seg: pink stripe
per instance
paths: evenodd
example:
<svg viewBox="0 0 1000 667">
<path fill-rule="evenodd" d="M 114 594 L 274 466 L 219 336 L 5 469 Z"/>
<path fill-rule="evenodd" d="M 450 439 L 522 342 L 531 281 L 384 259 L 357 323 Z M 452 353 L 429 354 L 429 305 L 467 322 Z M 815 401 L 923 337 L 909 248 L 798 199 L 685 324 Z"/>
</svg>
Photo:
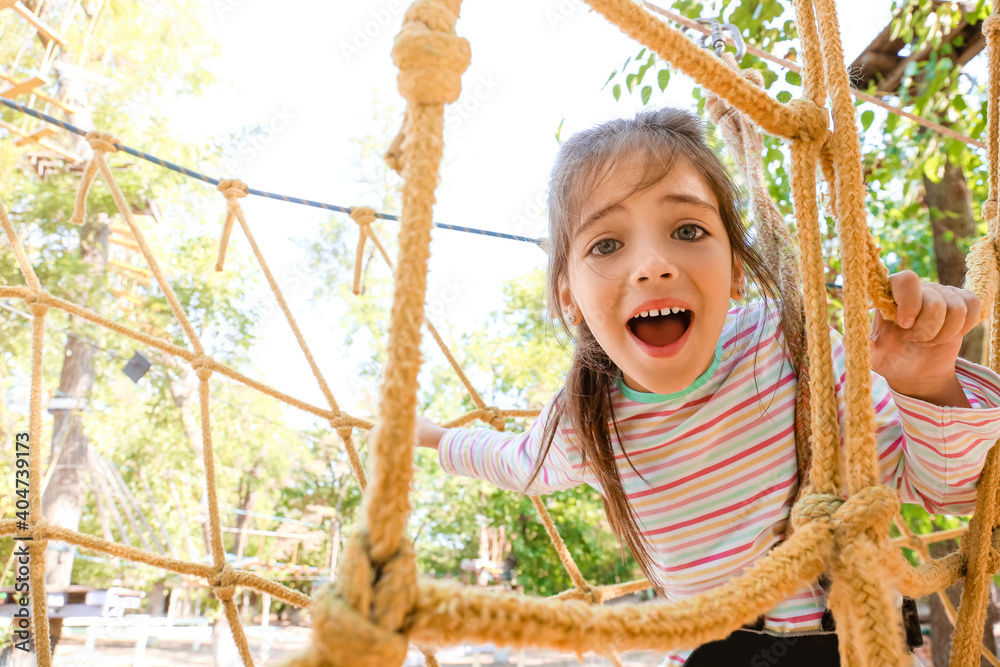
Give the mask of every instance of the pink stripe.
<svg viewBox="0 0 1000 667">
<path fill-rule="evenodd" d="M 760 499 L 777 491 L 790 486 L 794 480 L 788 479 L 761 491 L 749 498 L 732 505 L 721 508 L 699 517 L 695 517 L 672 525 L 668 525 L 646 533 L 651 536 L 656 535 L 660 535 L 706 521 L 731 512 L 738 508 L 747 506 L 752 504 Z"/>
<path fill-rule="evenodd" d="M 794 424 L 788 424 L 781 432 L 774 435 L 748 449 L 711 466 L 660 486 L 631 494 L 630 497 L 640 498 L 674 488 L 712 472 L 725 468 L 741 458 L 757 452 L 782 439 L 794 430 Z"/>
</svg>

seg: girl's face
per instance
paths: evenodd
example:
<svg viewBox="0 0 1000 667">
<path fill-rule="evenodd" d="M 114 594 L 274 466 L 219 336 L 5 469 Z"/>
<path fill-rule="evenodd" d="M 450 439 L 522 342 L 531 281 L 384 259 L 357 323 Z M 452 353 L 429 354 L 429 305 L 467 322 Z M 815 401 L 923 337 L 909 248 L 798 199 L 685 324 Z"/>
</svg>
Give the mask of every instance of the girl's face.
<svg viewBox="0 0 1000 667">
<path fill-rule="evenodd" d="M 621 369 L 626 386 L 639 391 L 666 394 L 684 390 L 711 365 L 729 307 L 729 298 L 738 299 L 743 280 L 742 268 L 734 263 L 728 236 L 719 212 L 719 205 L 708 183 L 688 161 L 679 158 L 669 173 L 651 188 L 629 194 L 643 175 L 644 165 L 637 160 L 625 161 L 588 196 L 582 208 L 570 246 L 566 280 L 559 281 L 559 300 L 563 312 L 584 320 L 608 356 Z"/>
</svg>

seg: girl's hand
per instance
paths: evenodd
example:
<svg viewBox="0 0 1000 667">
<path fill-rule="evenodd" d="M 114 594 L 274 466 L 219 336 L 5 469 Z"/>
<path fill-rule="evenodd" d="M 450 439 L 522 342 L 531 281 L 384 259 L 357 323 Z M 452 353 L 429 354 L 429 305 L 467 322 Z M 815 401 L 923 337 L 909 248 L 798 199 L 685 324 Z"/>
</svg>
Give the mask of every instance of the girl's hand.
<svg viewBox="0 0 1000 667">
<path fill-rule="evenodd" d="M 887 322 L 876 309 L 872 330 L 871 353 L 873 370 L 885 378 L 893 391 L 943 405 L 968 405 L 955 374 L 955 364 L 964 336 L 978 323 L 981 304 L 980 299 L 972 292 L 959 288 L 921 281 L 913 271 L 903 271 L 889 277 L 897 307 L 897 323 Z"/>
<path fill-rule="evenodd" d="M 441 438 L 444 434 L 446 429 L 436 424 L 427 418 L 418 415 L 417 420 L 417 433 L 416 444 L 419 446 L 437 450 Z"/>
</svg>

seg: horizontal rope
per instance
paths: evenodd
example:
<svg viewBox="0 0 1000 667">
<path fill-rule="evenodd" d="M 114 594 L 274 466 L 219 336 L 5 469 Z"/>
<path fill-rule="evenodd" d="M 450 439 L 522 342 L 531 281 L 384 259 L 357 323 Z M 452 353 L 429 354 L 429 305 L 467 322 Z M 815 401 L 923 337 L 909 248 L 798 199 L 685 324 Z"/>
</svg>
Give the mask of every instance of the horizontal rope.
<svg viewBox="0 0 1000 667">
<path fill-rule="evenodd" d="M 115 144 L 119 150 L 157 165 L 198 180 L 217 186 L 221 180 L 207 176 L 195 171 L 125 145 L 119 142 Z M 350 208 L 297 197 L 293 197 L 251 188 L 246 191 L 252 195 L 341 213 L 350 214 Z M 87 132 L 74 125 L 33 109 L 9 99 L 0 97 L 0 102 L 15 110 L 29 115 L 79 136 L 86 136 Z M 497 238 L 531 243 L 540 246 L 540 239 L 464 226 L 434 222 L 437 228 Z M 394 214 L 375 212 L 375 218 L 399 222 L 399 217 Z"/>
</svg>

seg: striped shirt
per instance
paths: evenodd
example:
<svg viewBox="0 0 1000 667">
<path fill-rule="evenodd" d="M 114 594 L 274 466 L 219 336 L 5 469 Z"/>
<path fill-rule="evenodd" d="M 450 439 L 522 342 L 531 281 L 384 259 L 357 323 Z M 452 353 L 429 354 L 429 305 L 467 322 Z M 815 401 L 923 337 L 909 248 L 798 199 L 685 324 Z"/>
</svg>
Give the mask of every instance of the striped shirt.
<svg viewBox="0 0 1000 667">
<path fill-rule="evenodd" d="M 656 569 L 654 573 L 669 599 L 680 599 L 710 590 L 744 571 L 784 538 L 787 519 L 798 487 L 793 423 L 797 381 L 791 362 L 783 351 L 779 312 L 758 303 L 730 310 L 711 365 L 689 388 L 667 396 L 628 389 L 618 373 L 611 399 L 623 442 L 613 443 L 624 488 L 635 511 Z M 897 489 L 902 501 L 921 505 L 930 512 L 963 515 L 973 512 L 977 481 L 989 447 L 1000 437 L 1000 376 L 980 366 L 958 358 L 955 371 L 973 408 L 941 407 L 893 392 L 881 376 L 871 374 L 881 482 Z M 569 419 L 563 419 L 538 477 L 527 491 L 524 487 L 537 459 L 546 422 L 561 397 L 561 391 L 549 401 L 531 428 L 518 435 L 481 429 L 449 429 L 439 444 L 439 460 L 445 472 L 487 480 L 501 488 L 540 496 L 586 483 L 601 491 L 594 474 L 583 464 Z M 825 606 L 824 592 L 815 584 L 801 590 L 764 616 L 767 630 L 782 632 L 818 629 Z M 842 439 L 844 426 L 845 351 L 839 334 L 831 329 Z M 668 664 L 683 664 L 686 653 L 674 655 Z"/>
</svg>

